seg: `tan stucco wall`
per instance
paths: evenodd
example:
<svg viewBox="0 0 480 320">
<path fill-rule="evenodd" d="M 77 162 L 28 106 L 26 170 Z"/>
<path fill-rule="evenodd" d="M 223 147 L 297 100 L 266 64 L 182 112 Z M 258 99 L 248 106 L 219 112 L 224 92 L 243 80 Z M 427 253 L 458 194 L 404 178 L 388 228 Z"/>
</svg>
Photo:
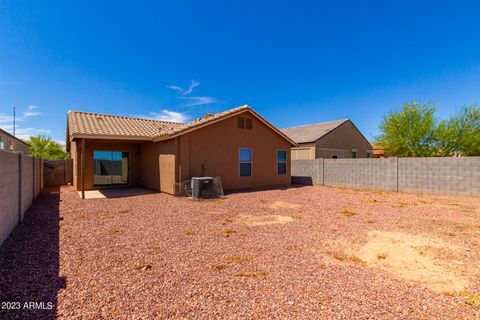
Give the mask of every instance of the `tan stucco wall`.
<svg viewBox="0 0 480 320">
<path fill-rule="evenodd" d="M 171 138 L 171 140 L 154 143 L 145 143 L 140 145 L 139 152 L 139 175 L 138 184 L 147 188 L 157 191 L 161 191 L 169 193 L 173 193 L 173 189 L 175 170 L 175 157 L 176 149 L 175 140 Z M 169 156 L 173 162 L 170 166 L 168 165 L 167 156 Z M 162 163 L 162 170 L 160 170 L 160 163 Z"/>
<path fill-rule="evenodd" d="M 315 149 L 315 145 L 313 144 L 304 144 L 300 147 L 295 147 L 291 148 L 291 159 L 294 160 L 308 160 L 315 159 L 316 155 Z"/>
<path fill-rule="evenodd" d="M 332 152 L 336 150 L 340 151 L 344 158 L 352 158 L 352 149 L 357 149 L 357 158 L 367 158 L 367 151 L 371 150 L 371 146 L 358 132 L 350 122 L 346 122 L 340 126 L 340 127 L 321 138 L 315 143 L 316 147 L 316 158 L 320 158 L 325 157 L 326 154 L 329 159 Z"/>
<path fill-rule="evenodd" d="M 235 117 L 230 118 L 184 135 L 178 138 L 179 152 L 179 168 L 183 181 L 195 176 L 220 176 L 224 189 L 237 189 L 261 186 L 290 185 L 290 144 L 285 140 L 246 111 Z M 239 148 L 252 148 L 252 177 L 240 177 L 239 170 Z M 277 150 L 287 150 L 287 175 L 277 175 Z M 237 116 L 246 117 L 253 119 L 253 129 L 251 130 L 237 128 Z"/>
<path fill-rule="evenodd" d="M 7 151 L 13 151 L 22 152 L 26 154 L 29 154 L 29 146 L 19 141 L 14 137 L 9 134 L 0 130 L 0 139 L 4 144 L 4 150 Z"/>
</svg>

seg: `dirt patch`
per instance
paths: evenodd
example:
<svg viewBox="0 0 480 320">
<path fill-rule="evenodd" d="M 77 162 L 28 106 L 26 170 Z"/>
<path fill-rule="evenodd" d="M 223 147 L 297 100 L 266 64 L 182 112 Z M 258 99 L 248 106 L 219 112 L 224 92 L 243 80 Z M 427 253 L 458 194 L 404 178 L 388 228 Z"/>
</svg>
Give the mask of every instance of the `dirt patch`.
<svg viewBox="0 0 480 320">
<path fill-rule="evenodd" d="M 300 205 L 292 203 L 280 201 L 275 201 L 269 206 L 273 209 L 292 209 L 299 208 L 300 206 Z"/>
<path fill-rule="evenodd" d="M 360 248 L 357 253 L 359 258 L 371 267 L 376 267 L 393 273 L 402 278 L 409 280 L 422 282 L 434 290 L 444 292 L 459 292 L 464 290 L 467 284 L 467 280 L 460 276 L 456 271 L 456 266 L 450 261 L 442 260 L 438 254 L 439 250 L 455 252 L 460 249 L 439 239 L 407 234 L 396 232 L 387 232 L 373 231 L 368 234 L 368 240 L 366 244 Z"/>
<path fill-rule="evenodd" d="M 240 215 L 236 220 L 237 223 L 240 223 L 250 227 L 257 226 L 273 224 L 283 224 L 299 220 L 291 216 L 273 215 L 254 216 L 250 215 Z"/>
</svg>

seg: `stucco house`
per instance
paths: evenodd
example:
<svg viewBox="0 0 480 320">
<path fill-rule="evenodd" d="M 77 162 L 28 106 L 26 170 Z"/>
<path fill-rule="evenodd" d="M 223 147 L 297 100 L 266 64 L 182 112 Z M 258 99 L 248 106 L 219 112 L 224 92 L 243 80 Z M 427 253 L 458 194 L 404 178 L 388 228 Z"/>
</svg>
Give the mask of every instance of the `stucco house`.
<svg viewBox="0 0 480 320">
<path fill-rule="evenodd" d="M 160 192 L 176 194 L 175 183 L 187 180 L 197 176 L 220 176 L 224 190 L 239 189 L 261 186 L 289 185 L 291 180 L 290 169 L 290 148 L 297 144 L 249 107 L 245 105 L 215 114 L 208 114 L 203 117 L 187 123 L 180 123 L 74 111 L 69 111 L 67 118 L 67 148 L 73 160 L 73 181 L 76 188 L 81 191 L 110 186 L 140 186 Z"/>
<path fill-rule="evenodd" d="M 0 129 L 0 150 L 10 151 L 21 152 L 25 154 L 29 154 L 29 145 L 25 142 L 2 129 Z"/>
<path fill-rule="evenodd" d="M 334 121 L 324 122 L 281 129 L 282 131 L 299 145 L 291 148 L 291 156 L 292 160 L 300 160 L 322 158 L 370 158 L 372 155 L 372 147 L 369 142 L 353 123 L 350 119 L 343 119 Z"/>
</svg>

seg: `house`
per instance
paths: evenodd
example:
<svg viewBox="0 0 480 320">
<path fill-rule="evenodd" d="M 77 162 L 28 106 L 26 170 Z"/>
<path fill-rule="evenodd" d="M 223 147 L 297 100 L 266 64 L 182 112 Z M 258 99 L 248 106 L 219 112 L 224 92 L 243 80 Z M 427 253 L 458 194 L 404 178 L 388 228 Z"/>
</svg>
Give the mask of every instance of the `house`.
<svg viewBox="0 0 480 320">
<path fill-rule="evenodd" d="M 281 130 L 299 145 L 291 149 L 291 156 L 292 160 L 297 160 L 323 158 L 370 158 L 372 147 L 368 141 L 353 123 L 350 119 L 339 120 L 286 128 Z"/>
<path fill-rule="evenodd" d="M 25 142 L 2 129 L 0 129 L 0 150 L 10 151 L 21 152 L 25 154 L 29 154 L 29 145 Z"/>
<path fill-rule="evenodd" d="M 378 158 L 387 158 L 388 156 L 387 151 L 386 153 L 381 143 L 377 142 L 371 142 L 372 148 L 372 153 L 373 157 Z"/>
<path fill-rule="evenodd" d="M 68 111 L 67 130 L 67 149 L 72 155 L 74 171 L 74 185 L 81 191 L 99 188 L 106 186 L 140 186 L 160 192 L 176 194 L 176 183 L 198 176 L 220 176 L 224 190 L 239 189 L 262 186 L 290 185 L 290 148 L 296 144 L 247 105 L 215 114 L 208 114 L 203 117 L 187 123 L 180 123 L 74 111 Z"/>
</svg>

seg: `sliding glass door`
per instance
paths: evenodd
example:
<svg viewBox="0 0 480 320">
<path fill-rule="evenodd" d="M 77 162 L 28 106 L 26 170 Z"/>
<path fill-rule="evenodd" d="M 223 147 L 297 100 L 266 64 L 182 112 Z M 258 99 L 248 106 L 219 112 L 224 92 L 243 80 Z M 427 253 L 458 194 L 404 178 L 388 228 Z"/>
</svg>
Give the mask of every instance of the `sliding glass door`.
<svg viewBox="0 0 480 320">
<path fill-rule="evenodd" d="M 124 185 L 128 184 L 128 152 L 114 151 L 94 151 L 93 157 L 94 159 L 94 177 L 93 181 L 95 186 Z"/>
</svg>

